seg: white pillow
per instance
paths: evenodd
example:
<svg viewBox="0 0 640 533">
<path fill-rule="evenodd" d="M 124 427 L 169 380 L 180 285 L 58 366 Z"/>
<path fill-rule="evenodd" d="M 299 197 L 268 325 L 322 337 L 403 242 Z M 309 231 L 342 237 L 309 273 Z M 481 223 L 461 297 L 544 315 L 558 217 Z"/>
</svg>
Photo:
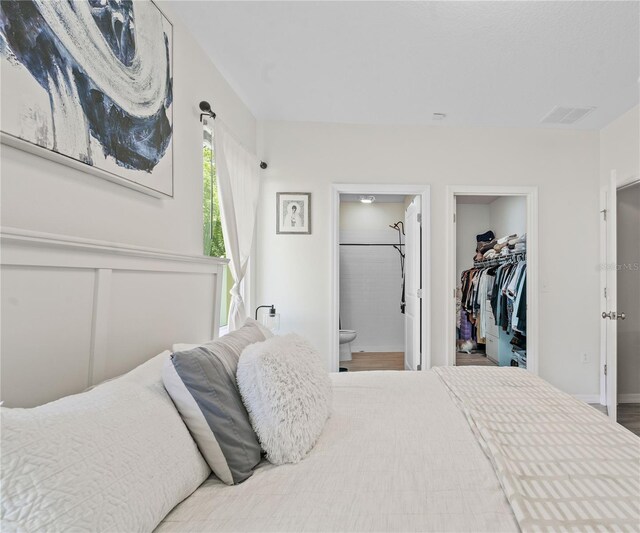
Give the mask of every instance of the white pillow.
<svg viewBox="0 0 640 533">
<path fill-rule="evenodd" d="M 236 375 L 242 398 L 254 429 L 269 461 L 275 464 L 296 463 L 303 459 L 316 443 L 330 414 L 332 390 L 329 377 L 322 364 L 320 356 L 301 336 L 291 334 L 284 336 L 277 336 L 249 346 L 243 352 L 239 361 Z"/>
<path fill-rule="evenodd" d="M 210 475 L 210 470 L 163 386 L 160 368 L 169 355 L 165 352 L 123 376 L 102 384 L 87 392 L 63 398 L 45 405 L 29 409 L 0 408 L 2 427 L 1 475 L 2 495 L 0 510 L 2 531 L 152 531 L 168 512 L 197 488 Z"/>
</svg>

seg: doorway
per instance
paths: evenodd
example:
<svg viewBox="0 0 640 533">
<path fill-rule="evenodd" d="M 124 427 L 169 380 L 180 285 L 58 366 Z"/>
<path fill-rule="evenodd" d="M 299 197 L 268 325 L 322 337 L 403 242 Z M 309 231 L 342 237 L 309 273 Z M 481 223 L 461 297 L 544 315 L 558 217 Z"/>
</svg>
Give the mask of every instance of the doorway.
<svg viewBox="0 0 640 533">
<path fill-rule="evenodd" d="M 603 351 L 602 402 L 606 404 L 609 417 L 640 436 L 640 318 L 640 181 L 638 177 L 625 180 L 618 179 L 613 171 L 609 187 L 603 197 L 602 222 L 603 259 L 602 294 L 603 318 L 601 334 Z"/>
<path fill-rule="evenodd" d="M 332 217 L 332 319 L 333 371 L 400 370 L 422 370 L 430 367 L 428 313 L 428 250 L 429 225 L 427 213 L 429 206 L 429 190 L 422 187 L 395 185 L 346 185 L 333 185 Z"/>
<path fill-rule="evenodd" d="M 447 233 L 448 237 L 447 290 L 451 296 L 447 301 L 447 364 L 469 366 L 519 366 L 537 374 L 538 362 L 538 304 L 537 295 L 538 273 L 537 208 L 537 189 L 533 187 L 448 186 Z"/>
</svg>

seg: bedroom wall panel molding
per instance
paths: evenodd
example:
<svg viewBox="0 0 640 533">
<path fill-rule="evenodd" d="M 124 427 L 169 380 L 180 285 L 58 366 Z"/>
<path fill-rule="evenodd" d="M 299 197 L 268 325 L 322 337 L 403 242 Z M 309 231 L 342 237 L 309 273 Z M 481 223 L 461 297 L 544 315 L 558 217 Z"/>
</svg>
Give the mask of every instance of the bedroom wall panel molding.
<svg viewBox="0 0 640 533">
<path fill-rule="evenodd" d="M 123 268 L 118 265 L 132 266 L 132 261 L 145 266 L 145 270 L 175 271 L 182 272 L 209 272 L 212 264 L 226 265 L 229 259 L 177 253 L 154 248 L 133 246 L 128 244 L 103 241 L 8 227 L 3 227 L 0 231 L 0 241 L 3 247 L 2 264 L 27 264 L 44 266 L 98 268 L 103 264 L 112 265 L 113 268 Z M 191 263 L 190 267 L 183 266 Z M 9 257 L 5 256 L 10 251 Z"/>
<path fill-rule="evenodd" d="M 2 378 L 0 395 L 5 405 L 26 407 L 40 404 L 80 391 L 131 369 L 177 342 L 202 342 L 218 335 L 222 273 L 226 259 L 172 253 L 154 249 L 3 227 L 0 233 L 2 284 Z"/>
<path fill-rule="evenodd" d="M 446 321 L 446 365 L 455 365 L 455 349 L 456 343 L 455 312 L 456 266 L 456 225 L 454 221 L 454 215 L 456 211 L 456 195 L 493 196 L 525 196 L 527 203 L 527 370 L 537 375 L 539 371 L 539 257 L 538 228 L 538 188 L 534 186 L 526 186 L 459 185 L 446 187 L 446 248 L 447 266 L 445 279 L 446 283 L 445 293 L 446 297 L 445 316 L 452 318 Z"/>
</svg>

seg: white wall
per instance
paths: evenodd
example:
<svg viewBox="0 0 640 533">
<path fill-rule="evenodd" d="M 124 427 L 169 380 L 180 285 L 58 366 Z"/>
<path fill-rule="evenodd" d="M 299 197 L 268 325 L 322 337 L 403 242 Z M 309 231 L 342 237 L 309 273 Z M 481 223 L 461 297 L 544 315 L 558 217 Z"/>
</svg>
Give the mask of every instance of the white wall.
<svg viewBox="0 0 640 533">
<path fill-rule="evenodd" d="M 85 173 L 3 145 L 0 171 L 2 180 L 1 225 L 34 230 L 198 254 L 202 253 L 202 129 L 199 119 L 198 102 L 206 99 L 247 147 L 256 148 L 256 120 L 164 2 L 158 2 L 174 25 L 174 199 L 159 200 Z"/>
<path fill-rule="evenodd" d="M 456 268 L 457 276 L 455 280 L 459 281 L 462 271 L 472 268 L 477 244 L 476 236 L 488 230 L 492 230 L 497 238 L 513 234 L 521 235 L 526 232 L 527 216 L 526 197 L 504 196 L 496 199 L 488 204 L 482 203 L 458 203 L 456 207 Z"/>
<path fill-rule="evenodd" d="M 540 225 L 540 375 L 568 392 L 578 394 L 598 394 L 598 332 L 599 324 L 598 285 L 598 241 L 587 236 L 598 235 L 598 166 L 599 132 L 546 129 L 489 129 L 399 126 L 371 126 L 311 123 L 266 122 L 260 125 L 262 152 L 270 164 L 260 205 L 258 236 L 257 279 L 259 301 L 276 302 L 281 313 L 283 330 L 297 331 L 306 336 L 329 358 L 331 281 L 330 246 L 330 184 L 336 182 L 432 184 L 432 286 L 431 347 L 434 364 L 445 364 L 445 267 L 446 263 L 445 230 L 445 189 L 447 184 L 537 185 L 539 189 Z M 275 235 L 275 195 L 277 191 L 307 191 L 313 193 L 313 234 L 309 236 Z M 591 363 L 580 364 L 580 352 L 589 353 Z"/>
<path fill-rule="evenodd" d="M 404 351 L 404 316 L 400 311 L 402 279 L 399 252 L 392 247 L 340 246 L 340 318 L 343 329 L 354 329 L 358 336 L 352 344 L 352 351 L 381 352 Z M 404 221 L 404 203 L 383 203 L 363 204 L 359 202 L 342 202 L 340 208 L 340 243 L 398 243 L 398 232 L 388 226 L 398 221 Z"/>
<path fill-rule="evenodd" d="M 496 236 L 498 238 L 514 234 L 521 235 L 526 233 L 527 219 L 527 202 L 525 197 L 509 196 L 505 196 L 497 199 L 489 204 L 490 210 L 490 225 Z"/>
<path fill-rule="evenodd" d="M 624 321 L 618 321 L 618 395 L 624 395 L 635 394 L 640 396 L 640 235 L 640 183 L 618 191 L 618 218 L 617 234 L 618 262 L 622 267 L 617 276 L 618 288 L 617 294 L 618 312 L 624 312 L 627 317 Z"/>
<path fill-rule="evenodd" d="M 607 184 L 612 170 L 616 170 L 619 177 L 628 178 L 640 175 L 640 106 L 636 106 L 601 130 L 600 135 L 600 174 L 602 183 Z"/>
<path fill-rule="evenodd" d="M 473 267 L 473 261 L 477 245 L 476 236 L 479 234 L 491 229 L 490 213 L 489 204 L 476 204 L 458 203 L 456 209 L 456 284 L 460 283 L 461 273 Z"/>
</svg>

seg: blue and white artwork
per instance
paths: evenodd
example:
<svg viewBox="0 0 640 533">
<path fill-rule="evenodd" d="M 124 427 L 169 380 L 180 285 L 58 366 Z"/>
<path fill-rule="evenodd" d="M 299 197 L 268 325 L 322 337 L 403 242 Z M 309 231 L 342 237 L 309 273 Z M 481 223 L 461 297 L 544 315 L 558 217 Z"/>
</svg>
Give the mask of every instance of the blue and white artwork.
<svg viewBox="0 0 640 533">
<path fill-rule="evenodd" d="M 151 0 L 2 0 L 0 10 L 1 128 L 4 142 L 34 151 L 34 147 L 66 157 L 58 159 L 86 169 L 104 177 L 138 188 L 173 197 L 172 109 L 172 25 Z"/>
</svg>

